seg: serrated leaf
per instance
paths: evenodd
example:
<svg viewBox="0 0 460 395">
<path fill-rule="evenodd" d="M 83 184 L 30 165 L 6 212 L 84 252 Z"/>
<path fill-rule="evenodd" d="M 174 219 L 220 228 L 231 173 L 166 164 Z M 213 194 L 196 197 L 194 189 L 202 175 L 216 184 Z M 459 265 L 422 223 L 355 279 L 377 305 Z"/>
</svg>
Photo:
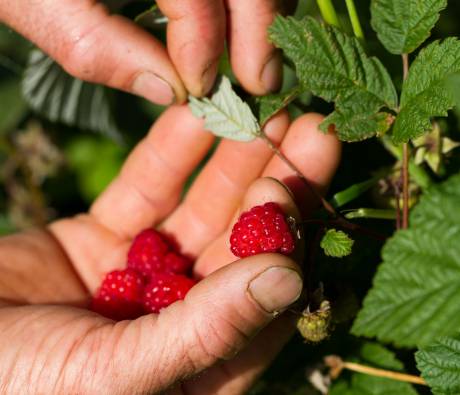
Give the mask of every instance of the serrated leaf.
<svg viewBox="0 0 460 395">
<path fill-rule="evenodd" d="M 300 21 L 290 17 L 286 18 L 278 16 L 269 30 L 270 38 L 276 46 L 284 50 L 285 54 L 292 60 L 296 67 L 297 75 L 304 89 L 309 89 L 316 95 L 330 102 L 335 102 L 335 111 L 322 123 L 322 129 L 327 130 L 330 124 L 335 124 L 340 139 L 347 141 L 358 141 L 375 135 L 384 133 L 391 125 L 391 117 L 387 109 L 394 110 L 397 106 L 397 95 L 392 81 L 387 71 L 377 58 L 367 56 L 362 46 L 356 38 L 347 36 L 335 27 L 322 24 L 311 17 L 307 17 Z"/>
<path fill-rule="evenodd" d="M 109 103 L 107 88 L 82 81 L 75 78 L 66 73 L 61 67 L 45 54 L 39 50 L 33 50 L 30 56 L 29 64 L 26 70 L 22 84 L 23 95 L 27 102 L 33 110 L 53 122 L 57 122 L 87 130 L 101 133 L 121 142 L 122 138 L 114 120 Z"/>
<path fill-rule="evenodd" d="M 371 5 L 371 24 L 373 28 L 377 33 L 379 39 L 388 51 L 395 54 L 411 53 L 423 43 L 430 35 L 432 29 L 438 20 L 440 12 L 447 6 L 447 0 L 372 0 Z"/>
<path fill-rule="evenodd" d="M 230 81 L 227 77 L 223 76 L 211 98 L 206 98 L 200 99 L 193 97 L 189 97 L 189 106 L 193 114 L 197 117 L 205 119 L 205 128 L 214 133 L 215 135 L 238 141 L 252 141 L 260 135 L 261 131 L 259 125 L 248 104 L 243 101 L 234 91 Z"/>
<path fill-rule="evenodd" d="M 383 250 L 383 262 L 380 266 L 374 279 L 373 286 L 364 300 L 364 306 L 358 315 L 352 329 L 352 334 L 373 337 L 402 346 L 415 346 L 428 344 L 441 336 L 448 336 L 456 332 L 460 324 L 460 242 L 460 211 L 458 205 L 460 194 L 460 174 L 453 177 L 439 187 L 433 188 L 423 197 L 411 214 L 411 229 L 397 232 L 394 237 L 387 242 Z"/>
<path fill-rule="evenodd" d="M 351 381 L 341 380 L 333 385 L 329 395 L 416 395 L 417 393 L 411 385 L 407 383 L 395 381 L 390 379 L 377 377 L 358 373 L 353 373 L 351 377 Z M 375 343 L 365 343 L 361 348 L 358 361 L 366 365 L 370 365 L 379 368 L 390 370 L 402 371 L 404 366 L 396 357 L 394 353 L 383 346 Z"/>
<path fill-rule="evenodd" d="M 395 143 L 406 142 L 432 130 L 431 118 L 438 116 L 447 116 L 447 112 L 454 107 L 455 103 L 454 95 L 447 85 L 448 78 L 460 72 L 460 41 L 456 38 L 448 38 L 443 41 L 434 42 L 422 50 L 411 66 L 407 79 L 404 83 L 401 98 L 401 109 L 396 119 L 393 131 L 393 139 Z"/>
<path fill-rule="evenodd" d="M 460 394 L 460 335 L 458 334 L 454 337 L 442 338 L 432 345 L 419 351 L 415 355 L 418 369 L 421 371 L 423 377 L 429 385 L 435 395 L 455 395 Z"/>
<path fill-rule="evenodd" d="M 352 251 L 352 247 L 354 242 L 345 232 L 334 229 L 329 229 L 324 235 L 321 241 L 320 245 L 326 255 L 332 257 L 341 258 L 350 255 Z"/>
<path fill-rule="evenodd" d="M 260 125 L 264 125 L 267 121 L 290 103 L 297 98 L 301 91 L 300 87 L 296 86 L 287 92 L 278 94 L 273 94 L 260 97 L 256 99 L 256 103 L 258 106 L 259 114 L 258 116 Z"/>
</svg>

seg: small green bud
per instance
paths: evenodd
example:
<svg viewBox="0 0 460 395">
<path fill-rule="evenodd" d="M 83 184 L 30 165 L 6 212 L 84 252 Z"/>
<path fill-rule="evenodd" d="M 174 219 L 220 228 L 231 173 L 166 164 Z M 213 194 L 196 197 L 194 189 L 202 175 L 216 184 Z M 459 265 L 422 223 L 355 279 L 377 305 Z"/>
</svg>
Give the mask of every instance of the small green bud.
<svg viewBox="0 0 460 395">
<path fill-rule="evenodd" d="M 329 332 L 331 319 L 331 312 L 330 301 L 324 300 L 321 304 L 319 309 L 311 313 L 308 307 L 297 321 L 297 327 L 299 331 L 304 338 L 306 342 L 319 343 L 329 336 Z"/>
</svg>

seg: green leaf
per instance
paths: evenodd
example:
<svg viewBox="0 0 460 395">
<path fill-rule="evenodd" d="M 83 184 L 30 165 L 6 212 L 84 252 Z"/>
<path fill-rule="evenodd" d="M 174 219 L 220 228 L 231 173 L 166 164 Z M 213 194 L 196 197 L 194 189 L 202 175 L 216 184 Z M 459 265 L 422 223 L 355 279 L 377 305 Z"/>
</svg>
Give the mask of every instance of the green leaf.
<svg viewBox="0 0 460 395">
<path fill-rule="evenodd" d="M 300 87 L 297 86 L 284 93 L 277 94 L 273 94 L 260 97 L 256 99 L 256 104 L 258 105 L 259 115 L 259 121 L 260 125 L 264 125 L 268 120 L 288 105 L 297 98 L 301 91 Z"/>
<path fill-rule="evenodd" d="M 325 234 L 322 239 L 320 245 L 326 255 L 332 257 L 341 258 L 350 255 L 352 251 L 352 247 L 355 241 L 349 237 L 346 233 L 342 231 L 338 231 L 334 229 L 329 229 Z"/>
<path fill-rule="evenodd" d="M 189 105 L 193 114 L 197 117 L 205 118 L 205 128 L 214 133 L 215 135 L 238 141 L 252 141 L 260 135 L 261 131 L 259 125 L 248 104 L 243 101 L 233 90 L 231 83 L 227 77 L 222 77 L 211 99 L 207 98 L 200 99 L 193 97 L 189 98 L 190 102 Z"/>
<path fill-rule="evenodd" d="M 31 54 L 28 67 L 25 72 L 22 87 L 24 98 L 33 110 L 53 122 L 59 122 L 69 126 L 74 126 L 82 129 L 101 133 L 121 142 L 122 138 L 113 118 L 109 102 L 108 91 L 105 87 L 84 82 L 69 75 L 56 63 L 49 57 L 39 50 L 34 50 Z"/>
<path fill-rule="evenodd" d="M 394 54 L 411 53 L 423 43 L 430 35 L 432 29 L 438 20 L 440 12 L 447 6 L 447 0 L 372 0 L 371 5 L 371 23 L 373 28 L 377 33 L 379 39 L 388 51 Z"/>
<path fill-rule="evenodd" d="M 430 386 L 435 395 L 456 395 L 460 393 L 460 335 L 458 334 L 454 337 L 442 338 L 432 345 L 425 348 L 419 351 L 415 354 L 418 369 L 422 372 L 422 376 Z"/>
<path fill-rule="evenodd" d="M 377 377 L 358 373 L 352 373 L 350 383 L 343 379 L 334 384 L 329 395 L 416 395 L 417 393 L 411 385 L 407 383 L 395 381 L 390 379 Z M 403 371 L 404 365 L 396 358 L 395 354 L 381 345 L 373 343 L 365 343 L 361 348 L 359 357 L 357 361 L 366 365 L 370 365 L 379 368 L 388 370 Z"/>
<path fill-rule="evenodd" d="M 431 118 L 438 116 L 447 116 L 447 111 L 453 108 L 455 104 L 454 96 L 447 85 L 448 78 L 460 72 L 460 41 L 456 38 L 448 38 L 443 41 L 434 42 L 422 50 L 411 66 L 407 80 L 404 82 L 401 99 L 401 109 L 396 119 L 393 131 L 393 139 L 395 143 L 406 142 L 432 130 Z"/>
<path fill-rule="evenodd" d="M 379 340 L 403 346 L 415 346 L 428 344 L 441 336 L 448 336 L 456 332 L 460 324 L 459 306 L 460 302 L 460 220 L 458 205 L 460 198 L 460 175 L 456 175 L 440 186 L 431 189 L 423 196 L 411 215 L 411 228 L 396 233 L 394 237 L 387 242 L 383 250 L 383 262 L 380 266 L 374 279 L 373 286 L 364 300 L 364 306 L 358 315 L 352 329 L 353 334 L 371 337 L 376 336 Z"/>
<path fill-rule="evenodd" d="M 356 38 L 347 36 L 335 27 L 322 24 L 309 16 L 300 21 L 290 17 L 286 18 L 278 16 L 269 30 L 270 38 L 276 46 L 282 49 L 295 65 L 298 77 L 304 89 L 309 89 L 316 95 L 330 102 L 335 102 L 335 110 L 320 126 L 325 131 L 331 124 L 335 124 L 340 139 L 347 141 L 356 141 L 384 133 L 391 126 L 392 117 L 387 109 L 395 110 L 397 106 L 397 93 L 388 72 L 377 58 L 367 56 L 362 46 Z"/>
</svg>

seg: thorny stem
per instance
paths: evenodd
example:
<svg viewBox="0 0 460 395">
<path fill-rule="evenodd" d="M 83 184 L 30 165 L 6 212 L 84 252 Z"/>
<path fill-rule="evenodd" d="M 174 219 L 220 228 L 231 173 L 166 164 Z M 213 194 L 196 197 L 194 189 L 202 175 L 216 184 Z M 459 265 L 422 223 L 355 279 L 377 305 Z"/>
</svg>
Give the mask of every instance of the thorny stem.
<svg viewBox="0 0 460 395">
<path fill-rule="evenodd" d="M 326 211 L 334 217 L 336 217 L 337 213 L 331 204 L 325 199 L 321 195 L 315 188 L 298 169 L 282 152 L 275 144 L 266 134 L 262 132 L 260 138 L 264 140 L 272 151 L 298 176 L 310 191 L 315 197 L 322 205 Z"/>
<path fill-rule="evenodd" d="M 395 208 L 396 214 L 396 228 L 398 231 L 401 227 L 401 211 L 400 202 L 401 194 L 400 187 L 397 182 L 393 182 L 393 187 L 395 195 L 395 199 L 396 209 Z"/>
<path fill-rule="evenodd" d="M 403 147 L 403 156 L 402 175 L 401 175 L 403 186 L 403 204 L 402 227 L 403 229 L 407 229 L 409 225 L 409 202 L 410 198 L 409 183 L 410 182 L 409 175 L 409 144 L 404 142 Z M 409 70 L 409 61 L 408 54 L 402 54 L 403 70 L 403 80 L 405 81 L 407 78 Z"/>
<path fill-rule="evenodd" d="M 360 22 L 359 18 L 354 2 L 354 0 L 346 0 L 346 4 L 349 16 L 355 36 L 362 42 L 364 41 L 364 35 Z"/>
<path fill-rule="evenodd" d="M 403 163 L 402 170 L 403 192 L 403 209 L 402 228 L 407 229 L 409 225 L 409 202 L 410 198 L 409 183 L 409 173 L 408 169 L 409 155 L 409 148 L 408 143 L 403 143 Z"/>
<path fill-rule="evenodd" d="M 315 196 L 332 218 L 330 220 L 321 222 L 325 225 L 332 224 L 367 235 L 378 240 L 386 241 L 386 237 L 359 225 L 348 221 L 337 213 L 333 206 L 325 199 L 321 195 L 315 188 L 293 163 L 289 160 L 269 137 L 263 132 L 259 136 L 269 147 L 302 181 L 311 192 Z"/>
<path fill-rule="evenodd" d="M 386 378 L 398 381 L 428 386 L 427 385 L 426 381 L 422 378 L 418 376 L 381 369 L 376 368 L 356 363 L 343 361 L 339 356 L 330 356 L 325 358 L 326 365 L 331 368 L 330 374 L 332 378 L 337 378 L 343 369 L 344 369 L 373 376 Z"/>
<path fill-rule="evenodd" d="M 331 0 L 317 0 L 317 3 L 324 21 L 328 24 L 333 26 L 340 27 L 340 23 L 335 9 L 333 4 Z"/>
</svg>

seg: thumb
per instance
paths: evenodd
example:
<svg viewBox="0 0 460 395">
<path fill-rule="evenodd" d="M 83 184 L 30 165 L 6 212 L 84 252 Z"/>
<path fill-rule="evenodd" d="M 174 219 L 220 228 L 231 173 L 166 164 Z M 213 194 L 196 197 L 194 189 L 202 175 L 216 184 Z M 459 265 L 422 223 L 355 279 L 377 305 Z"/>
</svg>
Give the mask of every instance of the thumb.
<svg viewBox="0 0 460 395">
<path fill-rule="evenodd" d="M 62 0 L 58 1 L 48 0 L 39 1 L 33 0 L 22 0 L 11 2 L 0 2 L 0 19 L 36 44 L 62 65 L 67 72 L 80 79 L 105 85 L 139 95 L 156 103 L 165 105 L 184 101 L 186 97 L 186 91 L 163 45 L 151 35 L 127 19 L 114 15 L 110 15 L 102 4 L 93 0 Z"/>
<path fill-rule="evenodd" d="M 302 281 L 299 267 L 290 259 L 284 256 L 275 254 L 263 254 L 240 260 L 224 267 L 203 280 L 191 290 L 184 301 L 173 304 L 158 316 L 150 315 L 132 322 L 127 326 L 119 344 L 119 351 L 112 356 L 111 364 L 115 370 L 121 371 L 126 364 L 126 353 L 133 351 L 133 345 L 137 345 L 136 351 L 140 351 L 131 361 L 128 388 L 135 388 L 146 392 L 163 390 L 177 381 L 198 373 L 219 361 L 232 358 L 264 327 L 280 312 L 284 311 L 299 298 L 302 290 Z"/>
</svg>

